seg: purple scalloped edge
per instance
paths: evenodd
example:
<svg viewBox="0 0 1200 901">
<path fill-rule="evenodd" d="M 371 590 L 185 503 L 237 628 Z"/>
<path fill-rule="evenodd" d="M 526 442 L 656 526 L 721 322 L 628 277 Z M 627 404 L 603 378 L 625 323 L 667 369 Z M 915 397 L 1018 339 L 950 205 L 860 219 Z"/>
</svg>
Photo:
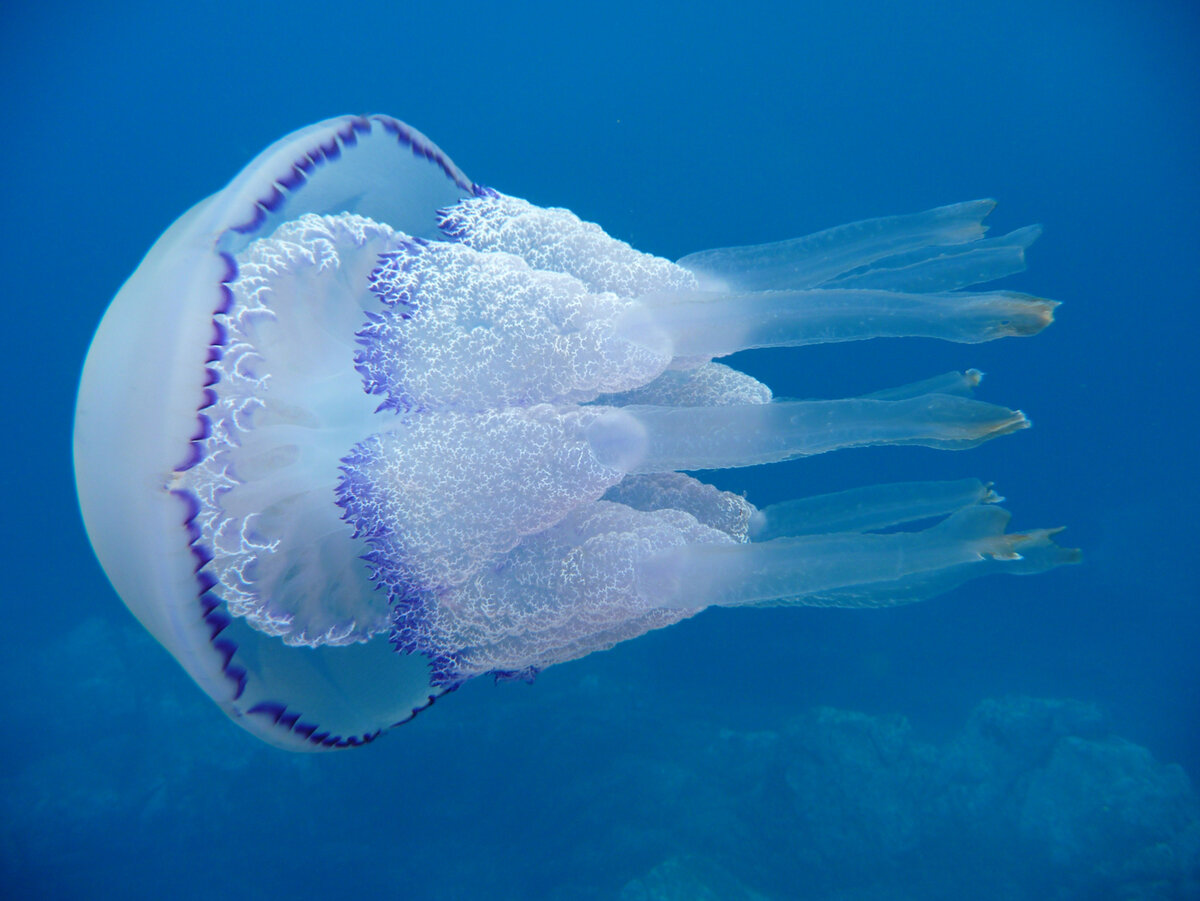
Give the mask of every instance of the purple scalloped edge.
<svg viewBox="0 0 1200 901">
<path fill-rule="evenodd" d="M 216 579 L 204 569 L 212 558 L 212 550 L 200 540 L 200 531 L 195 521 L 200 509 L 199 499 L 189 491 L 179 490 L 171 492 L 185 503 L 187 510 L 184 526 L 189 536 L 189 547 L 196 561 L 195 570 L 197 597 L 202 619 L 209 628 L 208 642 L 222 659 L 222 672 L 231 684 L 233 701 L 239 699 L 245 691 L 248 677 L 246 669 L 235 662 L 238 646 L 232 639 L 220 637 L 233 620 L 225 603 L 211 591 L 216 585 Z M 372 742 L 382 734 L 382 729 L 359 735 L 342 736 L 320 728 L 319 724 L 304 720 L 301 712 L 290 709 L 283 701 L 266 700 L 256 703 L 246 714 L 270 716 L 274 725 L 320 749 L 340 749 L 360 746 Z M 425 704 L 414 707 L 409 716 L 398 722 L 407 722 L 432 704 L 438 695 L 430 694 Z"/>
<path fill-rule="evenodd" d="M 425 159 L 437 165 L 447 177 L 463 190 L 477 196 L 482 196 L 489 190 L 470 181 L 445 153 L 421 133 L 400 120 L 384 115 L 379 114 L 368 116 L 348 116 L 343 118 L 332 134 L 318 141 L 289 164 L 284 165 L 279 175 L 273 179 L 267 192 L 255 201 L 251 217 L 230 230 L 245 235 L 256 230 L 265 220 L 268 214 L 282 210 L 292 194 L 300 190 L 310 175 L 318 167 L 340 159 L 344 150 L 352 150 L 358 144 L 358 135 L 371 133 L 374 124 L 378 124 L 384 131 L 394 136 L 400 145 L 409 149 L 416 157 Z"/>
<path fill-rule="evenodd" d="M 462 189 L 476 195 L 489 190 L 471 183 L 444 153 L 420 134 L 399 120 L 386 116 L 347 116 L 332 137 L 317 143 L 293 162 L 273 183 L 269 192 L 257 200 L 252 218 L 231 230 L 244 234 L 254 230 L 265 220 L 267 213 L 281 211 L 291 193 L 297 192 L 317 166 L 340 158 L 343 150 L 355 148 L 359 134 L 370 133 L 373 120 L 415 154 L 433 162 Z M 189 547 L 196 561 L 197 598 L 202 618 L 210 630 L 209 642 L 222 659 L 222 672 L 231 683 L 232 699 L 237 701 L 245 692 L 248 676 L 246 669 L 235 662 L 238 646 L 233 640 L 219 637 L 233 620 L 224 601 L 211 592 L 217 581 L 204 570 L 213 557 L 212 549 L 203 543 L 196 520 L 200 509 L 199 499 L 189 491 L 177 490 L 172 493 L 183 501 L 187 510 L 183 525 L 189 535 Z M 220 300 L 214 311 L 213 334 L 206 359 L 202 402 L 197 411 L 197 429 L 189 441 L 189 454 L 176 468 L 177 473 L 189 470 L 203 459 L 203 441 L 211 435 L 212 422 L 205 411 L 217 401 L 214 385 L 219 381 L 219 373 L 210 365 L 222 358 L 228 339 L 225 329 L 214 317 L 233 308 L 231 285 L 239 276 L 235 258 L 226 252 L 219 253 L 226 266 L 219 283 Z M 332 735 L 315 724 L 305 721 L 301 713 L 290 710 L 284 702 L 267 700 L 256 704 L 246 713 L 271 717 L 274 724 L 319 748 L 347 748 L 369 743 L 381 734 L 381 730 L 354 736 Z M 394 725 L 407 722 L 432 704 L 440 694 L 457 686 L 430 683 L 438 692 Z"/>
<path fill-rule="evenodd" d="M 301 713 L 289 710 L 285 703 L 274 701 L 262 701 L 247 710 L 247 714 L 270 718 L 273 724 L 322 749 L 335 749 L 356 747 L 370 743 L 383 734 L 381 729 L 359 735 L 343 736 L 321 729 L 318 724 L 305 721 Z"/>
<path fill-rule="evenodd" d="M 183 525 L 189 537 L 189 547 L 196 561 L 194 571 L 197 584 L 197 596 L 202 620 L 210 628 L 208 639 L 212 647 L 222 659 L 222 673 L 230 681 L 233 701 L 239 699 L 245 691 L 248 677 L 246 669 L 235 662 L 238 646 L 232 639 L 220 637 L 232 621 L 225 602 L 212 592 L 217 580 L 205 569 L 213 557 L 211 548 L 202 542 L 199 527 L 195 522 L 200 510 L 200 500 L 189 490 L 178 490 L 171 492 L 184 503 L 187 511 Z M 292 710 L 282 701 L 267 700 L 256 703 L 246 714 L 271 716 L 275 725 L 318 748 L 333 749 L 356 747 L 373 741 L 383 733 L 381 729 L 359 735 L 343 736 L 320 728 L 319 724 L 304 721 L 300 712 Z M 413 708 L 411 714 L 399 722 L 406 722 L 433 703 L 438 695 L 430 694 L 426 703 Z"/>
</svg>

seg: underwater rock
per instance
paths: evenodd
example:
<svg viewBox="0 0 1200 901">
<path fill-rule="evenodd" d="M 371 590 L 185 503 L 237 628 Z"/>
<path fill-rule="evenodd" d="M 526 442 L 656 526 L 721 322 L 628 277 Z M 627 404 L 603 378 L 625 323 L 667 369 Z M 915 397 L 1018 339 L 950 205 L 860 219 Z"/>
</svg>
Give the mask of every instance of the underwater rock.
<svg viewBox="0 0 1200 901">
<path fill-rule="evenodd" d="M 1102 711 L 1097 706 L 1072 700 L 1010 697 L 982 701 L 970 714 L 963 729 L 938 755 L 938 795 L 933 801 L 933 816 L 951 832 L 971 834 L 983 831 L 1006 831 L 1019 818 L 1023 799 L 1033 774 L 1045 766 L 1058 742 L 1067 737 L 1102 738 L 1110 728 Z"/>
<path fill-rule="evenodd" d="M 1094 741 L 1069 735 L 1057 744 L 1047 765 L 1033 775 L 1020 815 L 1020 830 L 1023 837 L 1043 848 L 1054 864 L 1070 872 L 1091 872 L 1098 883 L 1184 884 L 1189 860 L 1194 871 L 1198 830 L 1196 797 L 1181 766 L 1156 762 L 1148 750 L 1116 736 Z"/>
<path fill-rule="evenodd" d="M 1147 749 L 1111 735 L 1107 719 L 1096 705 L 1068 700 L 1006 698 L 979 703 L 958 735 L 939 745 L 918 740 L 906 718 L 821 708 L 799 715 L 778 732 L 740 733 L 724 730 L 708 749 L 692 798 L 696 816 L 704 816 L 714 834 L 694 838 L 709 854 L 708 860 L 773 898 L 838 899 L 962 898 L 993 899 L 1151 899 L 1200 898 L 1200 804 L 1182 767 L 1158 763 Z M 696 871 L 665 864 L 651 870 L 659 894 L 630 896 L 676 898 L 664 884 L 677 874 L 680 893 L 695 883 Z M 650 874 L 630 885 L 648 886 Z"/>
<path fill-rule="evenodd" d="M 387 896 L 402 879 L 410 897 L 485 897 L 499 901 L 726 899 L 799 899 L 803 901 L 1158 901 L 1200 898 L 1200 803 L 1185 771 L 1120 736 L 1095 705 L 1066 700 L 1008 698 L 981 702 L 957 731 L 933 739 L 903 717 L 823 708 L 778 717 L 748 705 L 741 728 L 714 719 L 728 708 L 657 705 L 628 683 L 592 675 L 582 691 L 567 679 L 552 679 L 536 699 L 516 685 L 494 689 L 506 697 L 499 705 L 486 686 L 465 689 L 459 704 L 471 717 L 431 719 L 411 732 L 412 748 L 381 746 L 349 766 L 324 757 L 280 755 L 236 730 L 228 730 L 140 629 L 91 618 L 42 643 L 22 678 L 43 710 L 60 685 L 72 686 L 70 709 L 19 731 L 0 776 L 0 865 L 11 897 L 90 897 L 96 884 L 121 884 L 126 897 L 159 897 L 162 873 L 183 874 L 172 897 L 188 901 L 213 897 L 213 879 L 258 894 L 303 894 L 315 877 L 324 895 Z M 249 834 L 293 847 L 322 847 L 323 866 L 318 873 L 238 870 L 235 864 Z M 432 760 L 454 779 L 388 784 L 399 764 Z M 131 873 L 129 862 L 152 856 L 161 866 Z M 396 818 L 400 797 L 421 819 Z M 385 853 L 399 841 L 416 849 L 406 856 Z M 213 829 L 234 817 L 245 828 Z"/>
<path fill-rule="evenodd" d="M 834 856 L 844 865 L 857 866 L 912 850 L 920 843 L 924 802 L 932 787 L 933 759 L 931 749 L 914 741 L 908 721 L 902 717 L 873 717 L 860 713 L 821 708 L 803 717 L 789 731 L 791 759 L 786 770 L 786 779 L 805 838 L 800 852 L 815 865 Z"/>
</svg>

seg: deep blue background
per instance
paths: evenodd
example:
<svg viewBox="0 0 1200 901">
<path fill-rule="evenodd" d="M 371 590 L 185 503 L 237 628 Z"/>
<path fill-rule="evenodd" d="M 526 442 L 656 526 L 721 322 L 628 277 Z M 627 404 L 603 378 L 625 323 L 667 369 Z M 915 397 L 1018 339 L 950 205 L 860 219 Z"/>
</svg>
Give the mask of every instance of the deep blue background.
<svg viewBox="0 0 1200 901">
<path fill-rule="evenodd" d="M 135 896 L 206 883 L 241 898 L 268 891 L 398 888 L 410 872 L 435 875 L 449 898 L 501 880 L 515 897 L 547 897 L 572 882 L 570 873 L 528 864 L 548 830 L 578 830 L 599 861 L 637 798 L 610 798 L 601 820 L 555 799 L 581 796 L 606 754 L 652 734 L 669 762 L 676 722 L 768 729 L 788 712 L 820 704 L 906 716 L 932 734 L 955 727 L 979 699 L 1016 693 L 1097 701 L 1111 712 L 1117 731 L 1200 777 L 1200 599 L 1195 528 L 1198 286 L 1196 211 L 1200 208 L 1200 17 L 1193 2 L 994 0 L 959 2 L 486 4 L 328 3 L 96 4 L 48 0 L 0 7 L 3 114 L 0 269 L 6 294 L 4 436 L 4 750 L 6 836 L 31 823 L 13 884 L 70 897 L 118 880 Z M 869 613 L 790 609 L 709 612 L 680 626 L 544 673 L 534 686 L 472 684 L 370 749 L 298 760 L 259 748 L 215 709 L 154 643 L 141 639 L 90 553 L 74 500 L 69 441 L 75 385 L 88 341 L 110 297 L 176 215 L 224 184 L 267 143 L 304 124 L 347 111 L 392 113 L 432 136 L 473 179 L 541 204 L 566 206 L 640 248 L 672 258 L 706 247 L 776 240 L 852 220 L 984 196 L 998 197 L 997 230 L 1041 221 L 1047 228 L 1014 286 L 1064 301 L 1056 325 L 1035 339 L 970 346 L 883 341 L 744 356 L 735 361 L 787 396 L 847 396 L 974 365 L 988 373 L 982 397 L 1026 410 L 1036 427 L 961 455 L 916 449 L 852 452 L 719 477 L 757 503 L 892 479 L 978 476 L 995 481 L 1021 528 L 1066 524 L 1065 542 L 1085 549 L 1086 564 L 1030 579 L 986 579 L 921 605 Z M 178 836 L 155 827 L 161 809 L 177 810 Z M 613 891 L 654 860 L 610 872 Z M 260 790 L 228 795 L 221 770 Z M 554 762 L 538 750 L 553 735 Z"/>
</svg>

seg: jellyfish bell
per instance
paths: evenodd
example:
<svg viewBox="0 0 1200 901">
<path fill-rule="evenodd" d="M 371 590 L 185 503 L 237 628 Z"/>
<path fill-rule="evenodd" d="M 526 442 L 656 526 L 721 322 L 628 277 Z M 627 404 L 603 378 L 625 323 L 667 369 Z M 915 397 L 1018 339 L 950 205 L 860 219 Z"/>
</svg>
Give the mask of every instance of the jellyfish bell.
<svg viewBox="0 0 1200 901">
<path fill-rule="evenodd" d="M 418 658 L 391 653 L 386 641 L 357 644 L 338 653 L 316 647 L 306 655 L 233 617 L 208 592 L 203 548 L 196 544 L 196 500 L 180 488 L 180 473 L 193 465 L 203 431 L 211 428 L 210 364 L 227 349 L 214 316 L 231 304 L 228 285 L 237 273 L 236 255 L 291 214 L 360 211 L 419 236 L 436 232 L 435 210 L 470 194 L 473 186 L 426 137 L 392 118 L 334 119 L 302 130 L 265 149 L 230 185 L 187 212 L 160 238 L 108 308 L 88 352 L 77 403 L 74 441 L 77 488 L 88 534 L 110 580 L 131 610 L 225 711 L 256 734 L 278 744 L 308 748 L 367 740 L 387 724 L 405 719 L 441 692 L 428 686 L 427 665 Z M 337 477 L 336 459 L 327 486 L 331 494 Z M 283 729 L 275 717 L 287 724 L 292 713 L 305 714 Z M 337 163 L 354 155 L 350 169 Z"/>
<path fill-rule="evenodd" d="M 88 353 L 77 402 L 74 445 L 78 494 L 88 534 L 108 577 L 131 610 L 229 716 L 271 744 L 301 750 L 361 745 L 476 675 L 526 676 L 692 615 L 708 606 L 777 603 L 869 607 L 916 601 L 988 572 L 1037 572 L 1077 558 L 1042 530 L 1009 535 L 994 491 L 976 481 L 874 486 L 759 509 L 680 471 L 751 465 L 869 444 L 913 444 L 958 450 L 1027 426 L 1023 414 L 973 399 L 978 372 L 955 373 L 853 399 L 777 402 L 763 383 L 713 360 L 742 349 L 915 334 L 965 342 L 1036 333 L 1050 321 L 1054 303 L 1008 291 L 963 291 L 1022 268 L 1036 228 L 984 239 L 988 200 L 859 223 L 776 244 L 700 252 L 676 264 L 635 250 L 563 209 L 544 209 L 472 183 L 426 136 L 388 116 L 336 118 L 296 132 L 263 151 L 229 186 L 188 211 L 158 241 L 107 309 Z"/>
</svg>

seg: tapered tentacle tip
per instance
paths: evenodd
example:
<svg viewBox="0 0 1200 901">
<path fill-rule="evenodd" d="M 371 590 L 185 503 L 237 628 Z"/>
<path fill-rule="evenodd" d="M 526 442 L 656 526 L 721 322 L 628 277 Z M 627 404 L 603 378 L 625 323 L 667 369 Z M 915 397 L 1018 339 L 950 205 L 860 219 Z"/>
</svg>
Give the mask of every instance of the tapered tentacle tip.
<svg viewBox="0 0 1200 901">
<path fill-rule="evenodd" d="M 973 424 L 971 428 L 965 432 L 958 442 L 950 441 L 942 445 L 948 449 L 959 449 L 976 446 L 981 443 L 1031 427 L 1032 423 L 1023 411 L 997 408 L 1002 414 L 993 418 L 983 419 Z"/>
<path fill-rule="evenodd" d="M 955 213 L 964 214 L 978 223 L 987 218 L 997 206 L 998 201 L 992 198 L 980 198 L 975 200 L 951 204 L 937 208 L 930 212 L 935 213 L 950 214 Z M 985 230 L 988 226 L 983 226 Z"/>
<path fill-rule="evenodd" d="M 1038 305 L 1038 313 L 1037 317 L 1040 321 L 1039 331 L 1053 322 L 1055 318 L 1054 312 L 1057 307 L 1061 306 L 1061 302 L 1045 298 L 1036 298 Z"/>
<path fill-rule="evenodd" d="M 985 556 L 1002 561 L 1024 561 L 1035 566 L 1040 570 L 1068 564 L 1077 564 L 1082 562 L 1082 550 L 1078 548 L 1061 547 L 1053 541 L 1053 537 L 1063 531 L 1065 527 L 1052 528 L 1005 534 L 997 536 L 997 544 L 985 552 Z"/>
<path fill-rule="evenodd" d="M 998 504 L 1005 502 L 1005 497 L 999 494 L 994 489 L 994 483 L 989 482 L 983 484 L 983 493 L 979 501 L 980 503 L 991 504 Z"/>
<path fill-rule="evenodd" d="M 1010 418 L 1000 424 L 988 437 L 997 437 L 1031 427 L 1032 423 L 1023 411 L 1017 409 Z"/>
<path fill-rule="evenodd" d="M 986 442 L 1030 427 L 1031 421 L 1022 410 L 1012 410 L 1002 407 L 981 404 L 979 414 L 971 418 L 963 418 L 954 422 L 950 432 L 934 440 L 910 442 L 951 450 L 960 450 L 974 447 Z"/>
<path fill-rule="evenodd" d="M 1015 301 L 1011 315 L 1000 323 L 1003 334 L 1009 336 L 1025 337 L 1035 335 L 1055 321 L 1054 311 L 1062 302 L 1038 297 L 1022 296 Z"/>
<path fill-rule="evenodd" d="M 990 229 L 990 225 L 984 222 L 997 205 L 997 200 L 990 198 L 982 198 L 975 200 L 946 206 L 939 209 L 948 213 L 953 212 L 965 214 L 957 237 L 960 242 L 973 242 L 982 239 Z"/>
</svg>

